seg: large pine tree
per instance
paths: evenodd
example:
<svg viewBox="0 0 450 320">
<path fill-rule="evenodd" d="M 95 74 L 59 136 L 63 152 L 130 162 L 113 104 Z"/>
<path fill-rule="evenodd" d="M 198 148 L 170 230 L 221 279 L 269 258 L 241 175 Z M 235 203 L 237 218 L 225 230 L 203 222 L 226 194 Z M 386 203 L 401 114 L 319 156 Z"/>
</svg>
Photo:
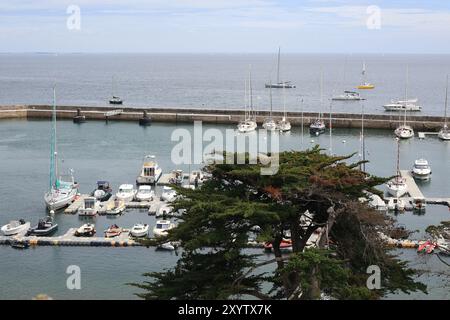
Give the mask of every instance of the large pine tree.
<svg viewBox="0 0 450 320">
<path fill-rule="evenodd" d="M 317 147 L 303 152 L 284 152 L 279 154 L 279 171 L 273 175 L 261 175 L 262 164 L 210 164 L 203 169 L 212 177 L 197 190 L 177 188 L 180 196 L 174 203 L 175 210 L 185 209 L 177 227 L 170 232 L 168 237 L 157 241 L 180 241 L 183 253 L 173 269 L 161 272 L 145 273 L 149 280 L 135 285 L 145 291 L 138 296 L 147 299 L 219 299 L 238 298 L 244 295 L 265 299 L 316 299 L 325 296 L 341 299 L 376 299 L 389 292 L 400 290 L 407 292 L 418 290 L 425 291 L 425 286 L 413 280 L 414 272 L 390 253 L 379 240 L 378 232 L 391 228 L 394 222 L 387 215 L 370 209 L 358 200 L 368 192 L 379 193 L 375 188 L 387 179 L 372 176 L 358 169 L 360 163 L 347 164 L 352 155 L 344 157 L 327 156 Z M 365 272 L 370 265 L 377 265 L 381 271 L 381 289 L 369 290 L 365 284 L 369 275 Z M 249 240 L 255 234 L 258 241 L 272 243 L 274 257 L 261 256 L 260 249 L 247 249 Z M 293 249 L 291 254 L 283 254 L 280 245 L 289 231 Z M 308 241 L 315 232 L 319 236 L 318 246 L 308 247 Z M 237 159 L 237 154 L 223 155 Z"/>
</svg>

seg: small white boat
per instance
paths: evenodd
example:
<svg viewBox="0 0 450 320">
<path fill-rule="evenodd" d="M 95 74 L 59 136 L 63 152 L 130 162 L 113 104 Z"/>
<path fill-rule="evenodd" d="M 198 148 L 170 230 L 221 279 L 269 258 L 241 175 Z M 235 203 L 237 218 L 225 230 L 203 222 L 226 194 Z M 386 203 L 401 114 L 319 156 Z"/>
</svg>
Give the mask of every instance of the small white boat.
<svg viewBox="0 0 450 320">
<path fill-rule="evenodd" d="M 269 131 L 272 131 L 277 130 L 277 126 L 276 122 L 272 119 L 268 118 L 270 119 L 265 119 L 265 120 L 262 126 L 265 129 Z"/>
<path fill-rule="evenodd" d="M 167 242 L 165 243 L 164 243 L 158 246 L 157 249 L 163 250 L 174 251 L 176 249 L 175 245 L 171 242 Z"/>
<path fill-rule="evenodd" d="M 403 199 L 399 198 L 390 198 L 387 206 L 389 211 L 394 211 L 403 212 L 405 209 L 405 202 Z"/>
<path fill-rule="evenodd" d="M 408 125 L 404 124 L 395 129 L 395 135 L 399 138 L 404 139 L 408 139 L 413 137 L 414 135 L 414 131 L 412 127 Z"/>
<path fill-rule="evenodd" d="M 159 220 L 155 222 L 157 223 L 153 229 L 153 233 L 155 237 L 167 236 L 168 233 L 167 232 L 172 229 L 175 228 L 175 224 L 173 223 L 169 220 Z"/>
<path fill-rule="evenodd" d="M 159 166 L 157 162 L 155 160 L 155 156 L 153 155 L 148 155 L 144 157 L 144 159 L 141 171 L 139 175 L 136 179 L 136 183 L 137 185 L 146 184 L 155 184 L 160 178 L 162 174 L 162 170 Z"/>
<path fill-rule="evenodd" d="M 373 194 L 369 196 L 369 201 L 368 203 L 369 207 L 370 207 L 376 210 L 384 212 L 387 210 L 387 206 L 385 202 L 383 201 L 381 197 L 375 194 Z"/>
<path fill-rule="evenodd" d="M 255 121 L 246 119 L 248 120 L 246 120 L 239 122 L 238 127 L 237 127 L 239 132 L 242 133 L 248 133 L 256 130 L 257 126 L 257 124 Z"/>
<path fill-rule="evenodd" d="M 432 172 L 429 164 L 427 160 L 423 159 L 419 159 L 414 162 L 414 163 L 413 167 L 411 171 L 414 178 L 420 180 L 429 180 Z"/>
<path fill-rule="evenodd" d="M 332 97 L 332 100 L 339 101 L 357 101 L 364 100 L 360 95 L 358 92 L 350 91 L 344 91 L 344 93 L 343 94 Z"/>
<path fill-rule="evenodd" d="M 171 202 L 175 200 L 177 195 L 176 191 L 172 188 L 168 186 L 164 186 L 163 189 L 162 195 L 161 196 L 161 200 L 169 202 Z"/>
<path fill-rule="evenodd" d="M 272 83 L 270 80 L 270 82 L 265 84 L 265 88 L 284 88 L 282 89 L 289 88 L 296 88 L 296 86 L 289 81 L 280 81 L 280 55 L 281 57 L 280 50 L 280 46 L 278 51 L 277 68 L 277 79 L 276 83 Z"/>
<path fill-rule="evenodd" d="M 155 212 L 156 217 L 163 217 L 168 215 L 172 215 L 173 213 L 173 208 L 170 206 L 163 204 L 158 208 L 158 209 L 156 213 Z"/>
<path fill-rule="evenodd" d="M 30 222 L 26 222 L 22 219 L 19 220 L 15 220 L 1 227 L 1 231 L 3 235 L 8 236 L 15 235 L 19 233 L 23 233 L 27 232 L 30 227 Z"/>
<path fill-rule="evenodd" d="M 173 184 L 180 185 L 183 183 L 184 175 L 183 176 L 183 171 L 179 169 L 172 171 L 172 175 L 169 179 L 169 183 Z"/>
<path fill-rule="evenodd" d="M 130 202 L 134 199 L 136 192 L 133 185 L 131 184 L 121 184 L 119 188 L 117 193 L 116 194 L 116 198 L 125 202 Z"/>
<path fill-rule="evenodd" d="M 118 215 L 125 211 L 126 207 L 125 202 L 116 198 L 113 202 L 109 202 L 105 212 L 108 215 Z"/>
<path fill-rule="evenodd" d="M 406 181 L 404 178 L 400 176 L 396 176 L 390 180 L 386 183 L 388 193 L 393 196 L 397 198 L 399 198 L 406 194 L 408 190 L 407 186 Z"/>
<path fill-rule="evenodd" d="M 139 224 L 135 224 L 131 229 L 130 232 L 131 236 L 136 237 L 148 237 L 149 225 L 140 223 Z"/>
<path fill-rule="evenodd" d="M 106 230 L 104 232 L 106 238 L 111 238 L 115 237 L 120 236 L 123 231 L 123 229 L 118 226 L 119 225 L 113 224 Z"/>
<path fill-rule="evenodd" d="M 81 216 L 96 216 L 100 207 L 100 201 L 95 198 L 97 197 L 86 197 L 82 205 L 78 210 L 78 214 Z"/>
<path fill-rule="evenodd" d="M 445 126 L 438 132 L 438 138 L 442 139 L 440 140 L 449 141 L 450 139 L 450 130 L 447 125 L 443 125 Z"/>
<path fill-rule="evenodd" d="M 74 235 L 78 237 L 91 237 L 95 234 L 96 230 L 95 229 L 95 225 L 88 223 L 81 226 L 81 227 L 76 230 Z"/>
<path fill-rule="evenodd" d="M 279 130 L 285 132 L 290 131 L 291 129 L 291 125 L 289 121 L 288 122 L 284 116 L 282 119 L 282 120 L 279 121 L 277 125 Z"/>
<path fill-rule="evenodd" d="M 149 185 L 140 185 L 136 194 L 136 197 L 135 197 L 137 201 L 153 201 L 154 193 L 154 192 Z"/>
<path fill-rule="evenodd" d="M 419 99 L 411 99 L 406 101 L 404 100 L 398 100 L 396 101 L 392 100 L 391 103 L 383 105 L 385 111 L 397 111 L 414 112 L 418 112 L 422 110 L 422 106 L 416 105 L 417 100 Z"/>
</svg>

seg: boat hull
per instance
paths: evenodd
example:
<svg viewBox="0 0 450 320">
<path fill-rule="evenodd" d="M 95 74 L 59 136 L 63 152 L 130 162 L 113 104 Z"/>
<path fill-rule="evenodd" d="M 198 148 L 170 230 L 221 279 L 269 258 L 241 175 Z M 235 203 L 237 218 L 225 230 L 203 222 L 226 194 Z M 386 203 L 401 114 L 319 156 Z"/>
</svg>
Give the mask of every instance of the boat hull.
<svg viewBox="0 0 450 320">
<path fill-rule="evenodd" d="M 47 193 L 44 198 L 46 205 L 49 210 L 58 210 L 63 208 L 69 205 L 74 201 L 77 194 L 78 190 L 74 188 L 64 197 L 53 197 L 51 193 Z"/>
<path fill-rule="evenodd" d="M 45 229 L 38 229 L 37 226 L 29 230 L 28 235 L 35 236 L 45 236 L 50 235 L 56 232 L 58 228 L 58 224 L 55 224 L 50 227 Z"/>
<path fill-rule="evenodd" d="M 155 174 L 154 176 L 138 176 L 136 179 L 136 184 L 139 185 L 152 185 L 159 181 L 160 178 L 162 174 L 162 170 L 158 170 Z"/>
<path fill-rule="evenodd" d="M 7 227 L 9 226 L 9 224 L 1 227 L 1 233 L 6 236 L 10 236 L 15 235 L 19 233 L 27 231 L 30 227 L 30 223 L 28 222 L 25 223 L 20 225 L 16 227 L 11 228 Z"/>
</svg>

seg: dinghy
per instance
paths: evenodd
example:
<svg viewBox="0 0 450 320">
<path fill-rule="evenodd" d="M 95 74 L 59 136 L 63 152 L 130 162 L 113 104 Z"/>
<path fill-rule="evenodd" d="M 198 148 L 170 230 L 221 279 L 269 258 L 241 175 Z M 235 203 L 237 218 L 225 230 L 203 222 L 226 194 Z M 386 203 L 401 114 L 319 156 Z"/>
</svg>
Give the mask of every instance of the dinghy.
<svg viewBox="0 0 450 320">
<path fill-rule="evenodd" d="M 14 235 L 27 231 L 30 227 L 30 222 L 26 222 L 22 219 L 18 220 L 15 220 L 1 227 L 1 231 L 3 235 L 8 236 Z"/>
<path fill-rule="evenodd" d="M 44 236 L 50 235 L 54 233 L 58 228 L 58 224 L 54 223 L 52 218 L 48 215 L 46 218 L 40 219 L 37 226 L 33 227 L 28 230 L 27 235 Z"/>
<path fill-rule="evenodd" d="M 75 231 L 74 235 L 78 237 L 91 237 L 96 233 L 95 226 L 95 225 L 89 223 L 83 225 Z"/>
</svg>

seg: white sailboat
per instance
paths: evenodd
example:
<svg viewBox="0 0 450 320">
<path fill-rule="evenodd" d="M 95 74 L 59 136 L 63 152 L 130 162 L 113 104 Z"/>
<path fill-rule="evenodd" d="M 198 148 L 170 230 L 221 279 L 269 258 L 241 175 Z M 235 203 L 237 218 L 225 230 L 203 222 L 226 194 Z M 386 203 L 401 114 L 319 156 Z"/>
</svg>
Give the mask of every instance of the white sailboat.
<svg viewBox="0 0 450 320">
<path fill-rule="evenodd" d="M 399 138 L 396 138 L 397 142 L 397 163 L 396 176 L 387 182 L 386 187 L 387 185 L 387 190 L 389 194 L 397 198 L 399 198 L 405 194 L 408 190 L 407 184 L 406 183 L 406 179 L 402 177 L 400 171 L 399 167 L 400 163 L 400 147 Z"/>
<path fill-rule="evenodd" d="M 263 125 L 262 125 L 264 129 L 271 131 L 273 131 L 277 129 L 277 125 L 275 121 L 272 116 L 273 107 L 272 98 L 272 87 L 268 87 L 270 88 L 269 92 L 270 100 L 270 113 L 269 118 L 265 119 Z"/>
<path fill-rule="evenodd" d="M 407 111 L 405 108 L 404 115 L 404 119 L 403 124 L 396 128 L 395 131 L 395 135 L 399 138 L 404 139 L 408 139 L 414 136 L 414 132 L 413 128 L 406 123 Z M 409 69 L 407 65 L 406 73 L 406 77 L 405 96 L 405 101 L 408 101 L 408 84 L 409 72 L 408 74 Z"/>
<path fill-rule="evenodd" d="M 59 175 L 57 154 L 56 131 L 56 89 L 53 87 L 53 103 L 52 124 L 51 143 L 50 166 L 49 192 L 45 193 L 44 198 L 46 205 L 49 210 L 58 210 L 68 205 L 73 202 L 78 192 L 78 186 L 73 177 L 73 170 L 69 170 L 69 175 Z"/>
<path fill-rule="evenodd" d="M 247 82 L 246 80 L 245 85 L 245 103 L 244 109 L 245 107 L 244 119 L 238 123 L 238 124 L 237 128 L 240 133 L 248 133 L 256 130 L 257 126 L 254 109 L 253 108 L 253 96 L 252 89 L 251 74 L 251 70 L 250 68 L 249 75 L 249 95 L 247 99 Z M 249 100 L 249 108 L 247 108 L 247 100 L 248 98 Z"/>
<path fill-rule="evenodd" d="M 287 119 L 286 106 L 286 102 L 285 91 L 283 87 L 283 116 L 281 120 L 279 121 L 278 121 L 277 125 L 280 131 L 285 132 L 290 131 L 291 129 L 291 125 L 289 121 Z"/>
<path fill-rule="evenodd" d="M 310 133 L 311 135 L 315 135 L 317 136 L 323 133 L 324 133 L 326 128 L 325 123 L 322 119 L 323 101 L 323 72 L 321 72 L 320 85 L 320 108 L 319 117 L 310 124 L 310 129 L 309 127 Z"/>
<path fill-rule="evenodd" d="M 443 127 L 440 130 L 438 134 L 438 137 L 442 140 L 449 141 L 450 139 L 450 130 L 448 127 L 447 115 L 448 101 L 448 76 L 447 74 L 446 85 L 445 104 L 444 123 Z"/>
<path fill-rule="evenodd" d="M 280 46 L 278 51 L 277 70 L 277 82 L 275 83 L 273 83 L 265 84 L 266 89 L 267 88 L 296 88 L 295 84 L 294 86 L 290 81 L 280 81 Z"/>
</svg>

